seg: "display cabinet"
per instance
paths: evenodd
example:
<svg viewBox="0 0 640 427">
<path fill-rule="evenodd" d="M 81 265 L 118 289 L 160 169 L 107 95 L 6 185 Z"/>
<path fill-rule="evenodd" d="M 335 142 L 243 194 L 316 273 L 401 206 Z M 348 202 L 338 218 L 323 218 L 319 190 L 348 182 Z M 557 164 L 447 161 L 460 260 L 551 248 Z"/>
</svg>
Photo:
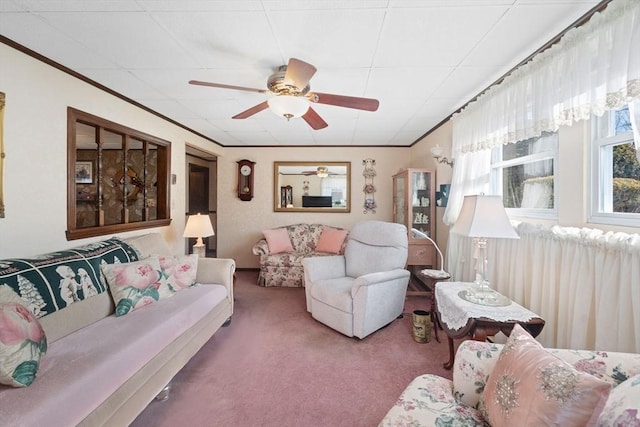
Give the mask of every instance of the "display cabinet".
<svg viewBox="0 0 640 427">
<path fill-rule="evenodd" d="M 393 221 L 407 226 L 409 248 L 407 265 L 411 271 L 427 268 L 437 268 L 436 249 L 427 237 L 435 239 L 435 172 L 425 169 L 405 169 L 393 176 Z"/>
</svg>

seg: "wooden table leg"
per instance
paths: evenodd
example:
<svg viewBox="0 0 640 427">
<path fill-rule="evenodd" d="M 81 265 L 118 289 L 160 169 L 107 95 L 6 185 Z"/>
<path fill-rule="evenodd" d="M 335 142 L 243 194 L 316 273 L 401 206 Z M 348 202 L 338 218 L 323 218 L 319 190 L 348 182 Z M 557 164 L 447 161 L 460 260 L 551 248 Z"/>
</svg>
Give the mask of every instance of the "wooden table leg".
<svg viewBox="0 0 640 427">
<path fill-rule="evenodd" d="M 432 295 L 431 308 L 430 306 L 431 314 L 431 318 L 433 323 L 433 327 L 435 338 L 438 343 L 440 343 L 440 340 L 438 334 L 438 329 L 441 328 L 435 303 L 435 291 Z"/>
<path fill-rule="evenodd" d="M 449 336 L 447 336 L 448 340 L 449 352 L 449 361 L 444 364 L 443 367 L 448 370 L 451 370 L 454 362 L 454 343 L 453 339 Z"/>
</svg>

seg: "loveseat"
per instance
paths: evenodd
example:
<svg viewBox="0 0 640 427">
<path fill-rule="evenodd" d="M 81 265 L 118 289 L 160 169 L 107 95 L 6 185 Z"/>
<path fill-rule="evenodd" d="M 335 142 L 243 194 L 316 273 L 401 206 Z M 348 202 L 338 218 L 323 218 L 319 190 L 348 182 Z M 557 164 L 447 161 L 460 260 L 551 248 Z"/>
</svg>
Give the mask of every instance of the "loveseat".
<svg viewBox="0 0 640 427">
<path fill-rule="evenodd" d="M 45 352 L 32 384 L 22 388 L 0 385 L 0 426 L 75 426 L 126 426 L 162 391 L 166 391 L 172 378 L 222 325 L 229 322 L 233 311 L 233 278 L 235 267 L 233 260 L 183 256 L 185 264 L 171 264 L 168 260 L 177 260 L 182 257 L 160 256 L 171 253 L 160 234 L 151 233 L 125 240 L 114 238 L 77 248 L 43 255 L 26 260 L 0 260 L 0 286 L 6 295 L 7 287 L 18 285 L 18 290 L 29 310 L 37 319 L 46 337 Z M 158 271 L 157 282 L 137 298 L 133 288 L 128 289 L 127 297 L 114 304 L 112 283 L 107 284 L 101 271 L 126 271 L 136 265 L 156 265 L 158 259 L 171 266 Z M 181 290 L 176 286 L 183 272 L 195 277 L 195 283 Z M 165 286 L 163 280 L 172 283 L 174 294 L 155 301 Z M 34 289 L 41 285 L 39 277 L 46 278 L 49 292 L 34 293 Z"/>
<path fill-rule="evenodd" d="M 262 286 L 304 287 L 304 272 L 301 260 L 306 257 L 344 254 L 348 231 L 341 228 L 318 224 L 294 224 L 263 231 L 264 237 L 257 241 L 252 249 L 253 254 L 260 256 L 260 270 L 257 283 Z"/>
<path fill-rule="evenodd" d="M 542 354 L 526 335 L 522 344 L 528 348 L 535 360 L 513 351 L 514 342 L 510 338 L 505 345 L 468 340 L 461 343 L 456 353 L 452 380 L 429 374 L 419 376 L 412 381 L 380 423 L 378 427 L 403 426 L 494 426 L 498 425 L 525 426 L 552 425 L 636 426 L 640 426 L 640 354 L 615 352 L 557 349 L 545 349 Z M 549 359 L 551 369 L 543 368 Z M 568 365 L 558 364 L 558 360 L 565 361 Z M 488 404 L 492 406 L 488 415 Z"/>
</svg>

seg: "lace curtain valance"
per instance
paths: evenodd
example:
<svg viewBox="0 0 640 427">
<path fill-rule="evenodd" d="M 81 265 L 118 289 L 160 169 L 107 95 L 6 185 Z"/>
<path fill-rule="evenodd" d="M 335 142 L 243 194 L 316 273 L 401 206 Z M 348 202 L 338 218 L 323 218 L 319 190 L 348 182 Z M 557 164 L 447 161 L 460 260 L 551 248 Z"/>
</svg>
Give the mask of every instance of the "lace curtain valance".
<svg viewBox="0 0 640 427">
<path fill-rule="evenodd" d="M 613 0 L 603 12 L 594 14 L 586 24 L 568 31 L 559 42 L 516 70 L 499 84 L 490 88 L 453 118 L 453 139 L 452 154 L 456 161 L 453 172 L 451 192 L 444 218 L 445 224 L 453 224 L 458 216 L 464 195 L 489 191 L 490 157 L 482 152 L 497 146 L 539 136 L 545 131 L 556 132 L 559 127 L 590 118 L 592 114 L 601 115 L 606 111 L 640 99 L 640 0 Z"/>
<path fill-rule="evenodd" d="M 560 42 L 534 57 L 531 61 L 517 69 L 500 84 L 492 87 L 454 117 L 454 137 L 453 156 L 470 151 L 475 151 L 538 136 L 544 131 L 557 131 L 559 127 L 590 118 L 591 114 L 601 115 L 607 110 L 619 107 L 633 99 L 640 98 L 640 2 L 636 0 L 614 0 L 603 12 L 597 13 L 585 24 L 566 33 Z"/>
</svg>

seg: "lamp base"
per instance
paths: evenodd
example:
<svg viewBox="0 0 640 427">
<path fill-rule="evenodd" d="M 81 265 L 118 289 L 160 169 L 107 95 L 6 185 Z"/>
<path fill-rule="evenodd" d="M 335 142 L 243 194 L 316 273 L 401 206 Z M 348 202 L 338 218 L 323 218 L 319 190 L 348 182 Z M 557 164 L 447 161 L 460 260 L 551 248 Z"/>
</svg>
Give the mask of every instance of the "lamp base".
<svg viewBox="0 0 640 427">
<path fill-rule="evenodd" d="M 197 254 L 198 256 L 203 258 L 206 257 L 206 252 L 205 245 L 203 244 L 199 245 L 196 243 L 192 248 L 192 254 Z"/>
<path fill-rule="evenodd" d="M 461 291 L 458 293 L 459 297 L 469 302 L 481 305 L 490 306 L 507 306 L 511 304 L 511 300 L 507 297 L 490 288 L 487 284 L 480 284 L 479 286 L 470 288 L 466 290 Z"/>
</svg>

